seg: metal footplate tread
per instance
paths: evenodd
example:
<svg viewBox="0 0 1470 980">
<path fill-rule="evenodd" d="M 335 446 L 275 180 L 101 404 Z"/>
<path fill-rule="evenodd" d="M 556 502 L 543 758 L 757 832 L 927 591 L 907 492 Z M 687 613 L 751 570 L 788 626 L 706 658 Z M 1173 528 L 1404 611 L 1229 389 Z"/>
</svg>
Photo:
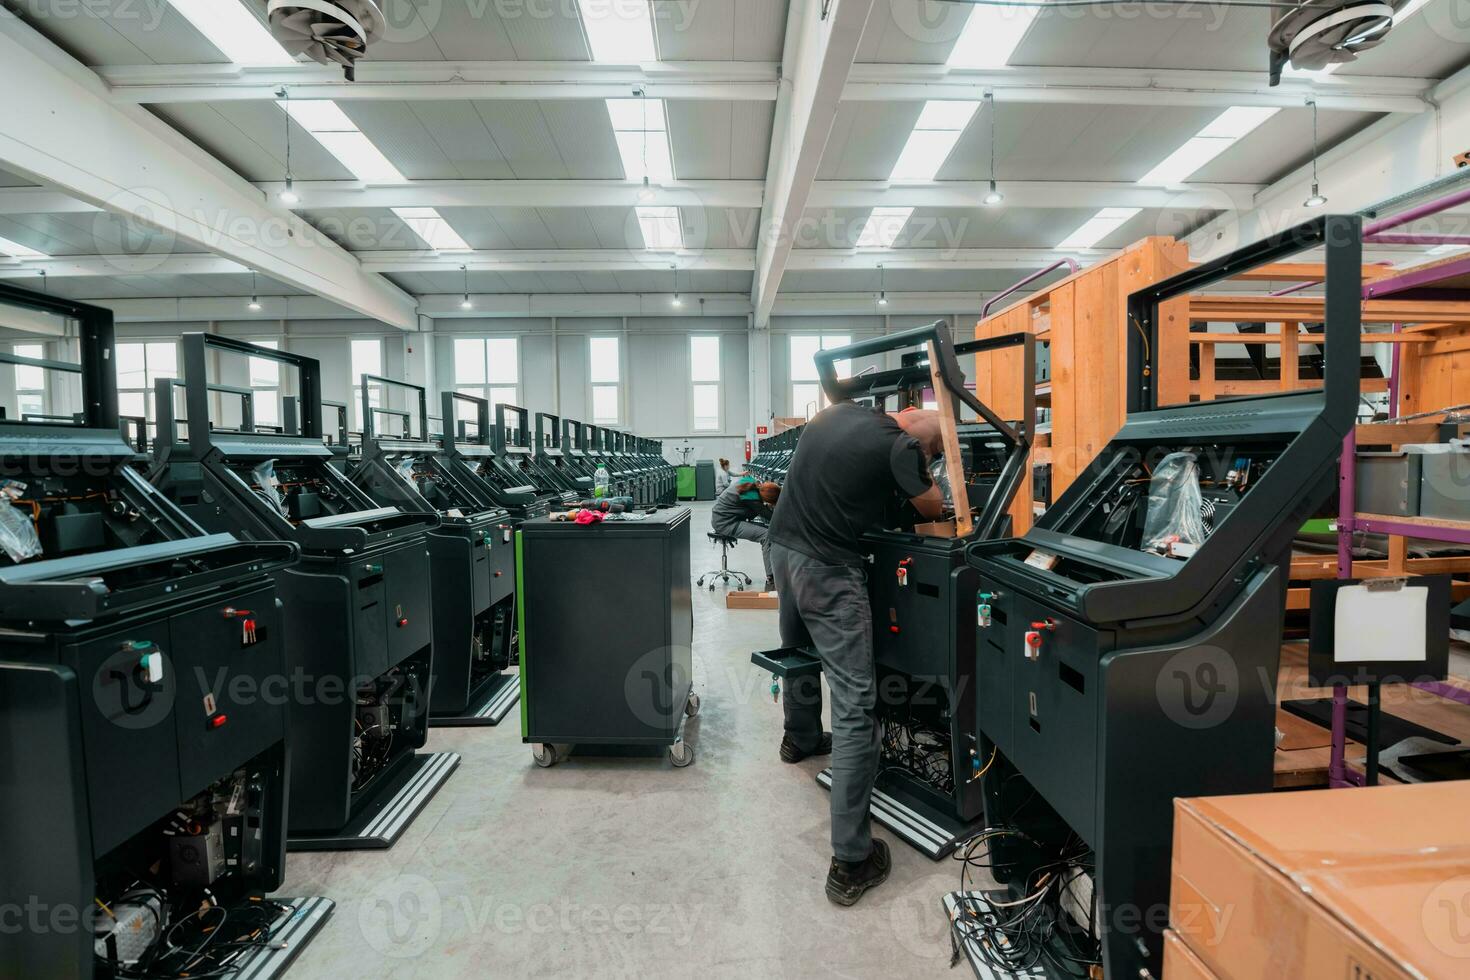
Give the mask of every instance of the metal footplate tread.
<svg viewBox="0 0 1470 980">
<path fill-rule="evenodd" d="M 429 727 L 465 727 L 498 725 L 518 702 L 521 694 L 521 682 L 518 674 L 501 674 L 499 683 L 491 688 L 478 705 L 463 715 L 438 717 L 430 716 Z"/>
<path fill-rule="evenodd" d="M 288 968 L 325 924 L 336 907 L 332 900 L 319 896 L 306 898 L 273 898 L 272 900 L 291 907 L 270 924 L 270 939 L 272 947 L 258 949 L 245 954 L 230 974 L 234 980 L 272 980 L 285 974 Z"/>
<path fill-rule="evenodd" d="M 461 757 L 457 752 L 420 753 L 409 768 L 397 778 L 397 788 L 383 787 L 384 798 L 376 801 L 348 823 L 340 832 L 330 835 L 289 837 L 288 851 L 383 849 L 391 847 L 459 765 Z"/>
<path fill-rule="evenodd" d="M 958 944 L 978 980 L 1050 980 L 1055 975 L 1039 964 L 1018 972 L 1000 972 L 988 962 L 982 952 L 978 938 L 971 934 L 963 933 L 956 923 L 963 913 L 960 906 L 969 906 L 972 911 L 990 911 L 990 905 L 984 893 L 976 891 L 961 891 L 945 894 L 942 902 L 953 940 Z"/>
<path fill-rule="evenodd" d="M 870 801 L 870 812 L 873 818 L 932 860 L 938 861 L 951 854 L 958 846 L 982 827 L 982 823 L 962 824 L 957 821 L 941 823 L 932 816 L 919 812 L 908 804 L 875 787 Z M 831 790 L 832 780 L 831 769 L 824 769 L 815 776 L 817 781 L 824 789 Z"/>
</svg>

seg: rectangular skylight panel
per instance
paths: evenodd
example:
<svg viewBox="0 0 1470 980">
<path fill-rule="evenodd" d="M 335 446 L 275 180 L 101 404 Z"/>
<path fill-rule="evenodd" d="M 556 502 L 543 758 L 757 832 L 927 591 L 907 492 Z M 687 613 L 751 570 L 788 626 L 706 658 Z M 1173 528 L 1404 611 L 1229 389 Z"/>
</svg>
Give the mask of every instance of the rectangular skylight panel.
<svg viewBox="0 0 1470 980">
<path fill-rule="evenodd" d="M 1037 7 L 974 6 L 963 30 L 947 60 L 949 66 L 966 68 L 993 68 L 1005 66 L 1031 25 L 1039 11 Z"/>
<path fill-rule="evenodd" d="M 858 248 L 891 248 L 914 210 L 912 207 L 877 207 L 871 211 L 862 228 L 856 243 Z"/>
<path fill-rule="evenodd" d="M 267 27 L 237 0 L 170 0 L 174 8 L 182 15 L 232 63 L 242 65 L 285 66 L 297 63 L 271 35 Z"/>
<path fill-rule="evenodd" d="M 651 3 L 647 0 L 577 0 L 592 60 L 624 64 L 658 61 L 653 30 Z"/>
<path fill-rule="evenodd" d="M 962 131 L 968 126 L 979 105 L 978 101 L 935 100 L 927 102 L 915 127 L 916 130 L 945 130 Z"/>
<path fill-rule="evenodd" d="M 1062 250 L 1091 248 L 1140 212 L 1140 208 L 1104 208 L 1058 244 L 1057 248 Z"/>
<path fill-rule="evenodd" d="M 0 236 L 0 254 L 16 258 L 45 258 L 47 254 Z"/>
<path fill-rule="evenodd" d="M 635 209 L 646 248 L 662 250 L 678 250 L 684 247 L 680 217 L 678 208 L 669 206 L 640 206 Z"/>
<path fill-rule="evenodd" d="M 960 132 L 951 130 L 915 130 L 910 135 L 890 175 L 890 181 L 932 181 L 959 139 Z"/>
<path fill-rule="evenodd" d="M 640 181 L 646 176 L 653 183 L 671 180 L 673 176 L 670 147 L 666 133 L 616 132 L 615 136 L 627 180 Z"/>
<path fill-rule="evenodd" d="M 666 131 L 664 100 L 655 98 L 611 98 L 605 100 L 614 131 Z"/>
<path fill-rule="evenodd" d="M 304 129 L 314 134 L 325 132 L 356 132 L 358 128 L 347 116 L 343 110 L 333 100 L 278 100 L 278 104 Z"/>
<path fill-rule="evenodd" d="M 372 183 L 403 182 L 405 178 L 373 143 L 361 131 L 347 132 L 323 132 L 314 134 L 320 143 L 360 180 Z"/>
<path fill-rule="evenodd" d="M 1198 133 L 1197 137 L 1212 138 L 1238 139 L 1248 134 L 1276 114 L 1280 110 L 1273 107 L 1233 106 L 1224 111 Z"/>
<path fill-rule="evenodd" d="M 1226 110 L 1209 123 L 1195 136 L 1188 140 L 1141 178 L 1138 183 L 1148 185 L 1170 185 L 1182 182 L 1233 145 L 1237 140 L 1251 132 L 1280 110 L 1273 108 L 1235 106 Z"/>
<path fill-rule="evenodd" d="M 392 208 L 395 214 L 419 237 L 432 248 L 439 251 L 467 251 L 471 249 L 434 208 L 422 207 Z"/>
</svg>

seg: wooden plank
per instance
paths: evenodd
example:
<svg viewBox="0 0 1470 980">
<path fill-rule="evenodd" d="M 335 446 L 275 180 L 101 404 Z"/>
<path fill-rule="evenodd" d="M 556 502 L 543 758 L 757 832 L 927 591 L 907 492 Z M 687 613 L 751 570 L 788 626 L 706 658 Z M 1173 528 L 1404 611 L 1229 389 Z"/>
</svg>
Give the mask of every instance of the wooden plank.
<svg viewBox="0 0 1470 980">
<path fill-rule="evenodd" d="M 1281 337 L 1279 382 L 1282 390 L 1294 390 L 1300 382 L 1299 357 L 1299 324 L 1293 321 L 1286 321 L 1281 324 Z"/>
<path fill-rule="evenodd" d="M 1437 557 L 1407 558 L 1405 571 L 1399 574 L 1427 575 L 1436 574 L 1470 575 L 1470 556 Z M 1337 578 L 1337 561 L 1335 555 L 1294 556 L 1291 562 L 1289 576 L 1290 581 L 1306 581 Z M 1384 559 L 1356 560 L 1353 565 L 1353 577 L 1361 578 L 1390 576 L 1389 563 Z"/>
<path fill-rule="evenodd" d="M 1192 331 L 1188 334 L 1189 343 L 1205 346 L 1220 344 L 1250 344 L 1265 345 L 1281 343 L 1282 334 L 1270 333 L 1259 334 Z M 1435 337 L 1412 334 L 1366 333 L 1360 336 L 1360 344 L 1390 343 L 1431 345 L 1435 343 Z M 1298 335 L 1298 340 L 1310 343 L 1322 343 L 1321 335 Z"/>
<path fill-rule="evenodd" d="M 1403 536 L 1393 535 L 1388 537 L 1388 548 L 1387 571 L 1390 577 L 1402 576 L 1407 574 L 1407 548 L 1408 540 Z"/>
<path fill-rule="evenodd" d="M 1284 262 L 1257 266 L 1231 276 L 1231 281 L 1321 281 L 1326 276 L 1324 263 L 1298 262 Z M 1371 265 L 1363 265 L 1362 276 L 1366 280 L 1384 278 L 1399 271 L 1389 266 Z"/>
<path fill-rule="evenodd" d="M 1055 500 L 1070 484 L 1081 470 L 1077 459 L 1076 352 L 1075 281 L 1052 291 L 1051 387 L 1054 393 L 1051 399 L 1052 443 L 1053 449 L 1052 494 Z"/>
<path fill-rule="evenodd" d="M 1366 423 L 1356 425 L 1356 442 L 1359 447 L 1378 445 L 1396 446 L 1438 441 L 1439 422 L 1433 420 L 1423 422 L 1387 423 Z"/>
<path fill-rule="evenodd" d="M 954 505 L 957 536 L 966 537 L 973 529 L 973 518 L 970 509 L 961 453 L 956 429 L 955 398 L 944 386 L 939 371 L 939 361 L 933 341 L 928 344 L 928 357 L 932 386 L 935 393 L 941 422 L 946 471 L 948 476 Z"/>
<path fill-rule="evenodd" d="M 1215 348 L 1210 345 L 1204 345 L 1199 352 L 1199 379 L 1197 389 L 1200 401 L 1215 400 L 1217 383 L 1215 357 Z"/>
<path fill-rule="evenodd" d="M 1221 294 L 1204 294 L 1190 298 L 1190 321 L 1255 321 L 1278 322 L 1284 319 L 1317 322 L 1323 318 L 1323 301 L 1320 297 L 1264 296 Z M 1470 302 L 1441 300 L 1407 300 L 1387 298 L 1378 300 L 1366 300 L 1362 302 L 1363 319 L 1370 322 L 1470 321 Z"/>
<path fill-rule="evenodd" d="M 1280 390 L 1279 382 L 1274 380 L 1221 380 L 1216 383 L 1216 388 L 1213 397 L 1223 397 L 1274 393 Z M 1387 391 L 1387 380 L 1380 378 L 1368 378 L 1361 381 L 1360 389 L 1363 393 Z M 1315 390 L 1322 388 L 1322 382 L 1316 379 L 1300 381 L 1294 390 Z M 1193 390 L 1199 394 L 1200 386 L 1196 383 Z M 1206 348 L 1202 348 L 1202 354 Z"/>
<path fill-rule="evenodd" d="M 1386 515 L 1365 513 L 1358 513 L 1355 518 L 1362 520 L 1388 522 L 1427 529 L 1442 529 L 1460 531 L 1470 530 L 1470 521 L 1446 519 L 1419 516 L 1413 517 L 1402 517 Z"/>
</svg>

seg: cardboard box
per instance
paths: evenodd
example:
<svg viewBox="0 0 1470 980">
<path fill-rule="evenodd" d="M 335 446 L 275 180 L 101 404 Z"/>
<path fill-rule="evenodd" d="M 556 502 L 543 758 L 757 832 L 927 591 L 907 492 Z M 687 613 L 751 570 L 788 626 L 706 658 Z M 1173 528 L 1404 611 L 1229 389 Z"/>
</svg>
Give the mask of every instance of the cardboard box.
<svg viewBox="0 0 1470 980">
<path fill-rule="evenodd" d="M 779 599 L 776 593 L 731 591 L 726 593 L 726 601 L 727 609 L 769 609 L 774 610 L 779 608 Z"/>
<path fill-rule="evenodd" d="M 1165 939 L 1163 963 L 1163 980 L 1219 980 L 1190 949 L 1177 933 L 1170 929 L 1165 932 Z"/>
<path fill-rule="evenodd" d="M 1170 926 L 1209 971 L 1222 980 L 1269 977 L 1393 980 L 1470 977 L 1470 790 L 1468 782 L 1176 800 Z"/>
</svg>

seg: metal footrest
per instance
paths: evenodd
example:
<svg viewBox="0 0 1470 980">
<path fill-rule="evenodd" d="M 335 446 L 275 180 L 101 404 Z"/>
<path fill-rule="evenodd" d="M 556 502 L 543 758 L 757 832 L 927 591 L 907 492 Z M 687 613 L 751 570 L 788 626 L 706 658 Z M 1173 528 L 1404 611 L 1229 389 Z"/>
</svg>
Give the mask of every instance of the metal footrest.
<svg viewBox="0 0 1470 980">
<path fill-rule="evenodd" d="M 245 954 L 230 975 L 237 980 L 272 980 L 283 975 L 323 926 L 334 910 L 335 902 L 323 897 L 304 898 L 272 898 L 277 902 L 291 906 L 290 910 L 282 913 L 270 926 L 271 944 L 281 944 L 282 948 L 260 948 Z"/>
<path fill-rule="evenodd" d="M 952 817 L 947 818 L 927 807 L 922 811 L 875 786 L 871 797 L 870 808 L 871 817 L 934 861 L 938 861 L 954 852 L 958 845 L 983 828 L 983 821 L 965 824 Z M 818 784 L 830 791 L 832 783 L 831 769 L 823 769 L 816 777 Z"/>
<path fill-rule="evenodd" d="M 430 717 L 429 722 L 430 727 L 497 726 L 520 699 L 521 689 L 519 674 L 497 674 L 497 681 L 463 715 Z"/>
<path fill-rule="evenodd" d="M 291 836 L 288 840 L 288 851 L 383 849 L 391 847 L 459 765 L 461 758 L 456 752 L 421 753 L 389 783 L 379 788 L 378 795 L 340 831 L 332 834 Z"/>
<path fill-rule="evenodd" d="M 964 933 L 955 923 L 967 913 L 963 906 L 976 913 L 989 911 L 991 906 L 984 893 L 976 891 L 960 891 L 947 894 L 943 897 L 942 904 L 953 934 L 978 980 L 1049 980 L 1055 975 L 1040 964 L 1019 972 L 999 971 L 988 963 L 982 952 L 979 941 L 975 936 Z"/>
</svg>

